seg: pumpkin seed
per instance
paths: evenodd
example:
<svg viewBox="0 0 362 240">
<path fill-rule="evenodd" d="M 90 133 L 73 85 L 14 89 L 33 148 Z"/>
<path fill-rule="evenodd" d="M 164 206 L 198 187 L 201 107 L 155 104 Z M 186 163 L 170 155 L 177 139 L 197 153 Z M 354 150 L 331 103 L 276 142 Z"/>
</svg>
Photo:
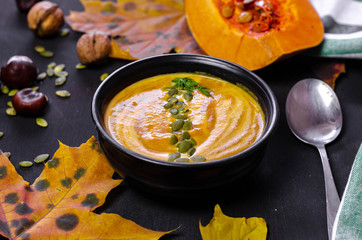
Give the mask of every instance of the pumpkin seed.
<svg viewBox="0 0 362 240">
<path fill-rule="evenodd" d="M 175 145 L 178 141 L 178 139 L 176 135 L 174 134 L 172 134 L 169 140 L 169 142 L 171 145 Z"/>
<path fill-rule="evenodd" d="M 172 122 L 170 126 L 171 126 L 172 131 L 177 131 L 182 128 L 184 124 L 184 120 L 178 120 L 174 122 Z"/>
<path fill-rule="evenodd" d="M 172 88 L 168 91 L 168 95 L 171 97 L 177 94 L 178 92 L 178 90 L 174 88 Z"/>
<path fill-rule="evenodd" d="M 179 150 L 180 153 L 184 153 L 188 152 L 189 149 L 192 148 L 192 145 L 190 141 L 184 140 L 183 141 L 182 140 L 178 146 Z"/>
<path fill-rule="evenodd" d="M 12 101 L 8 101 L 7 104 L 8 107 L 13 108 L 13 106 Z"/>
<path fill-rule="evenodd" d="M 39 81 L 43 80 L 47 77 L 47 73 L 45 72 L 41 72 L 43 73 L 38 74 L 37 79 Z"/>
<path fill-rule="evenodd" d="M 38 156 L 34 158 L 34 162 L 37 163 L 41 163 L 47 160 L 49 156 L 49 154 L 42 154 L 38 155 Z"/>
<path fill-rule="evenodd" d="M 70 29 L 68 28 L 63 28 L 62 30 L 61 28 L 60 35 L 61 36 L 63 37 L 66 36 L 70 33 Z"/>
<path fill-rule="evenodd" d="M 189 162 L 189 159 L 187 158 L 177 158 L 173 161 L 176 162 Z"/>
<path fill-rule="evenodd" d="M 247 11 L 243 11 L 239 14 L 238 19 L 238 21 L 241 23 L 246 23 L 250 22 L 253 18 L 253 16 L 251 12 Z"/>
<path fill-rule="evenodd" d="M 54 56 L 54 53 L 52 51 L 46 50 L 41 52 L 40 51 L 40 55 L 47 58 L 50 58 Z"/>
<path fill-rule="evenodd" d="M 60 97 L 70 97 L 71 95 L 69 91 L 65 90 L 58 90 L 57 92 L 56 90 L 56 95 Z"/>
<path fill-rule="evenodd" d="M 169 108 L 173 107 L 174 104 L 171 102 L 169 102 L 165 104 L 164 107 L 165 109 L 169 109 Z"/>
<path fill-rule="evenodd" d="M 3 132 L 0 132 L 0 138 L 2 138 L 4 134 Z"/>
<path fill-rule="evenodd" d="M 60 65 L 56 65 L 54 68 L 54 72 L 56 73 L 64 70 L 65 68 L 65 64 L 58 64 Z"/>
<path fill-rule="evenodd" d="M 187 151 L 187 153 L 190 157 L 191 156 L 195 153 L 196 149 L 193 147 L 191 148 Z"/>
<path fill-rule="evenodd" d="M 182 132 L 181 136 L 181 140 L 189 140 L 190 138 L 190 134 L 188 132 L 184 131 L 185 132 Z"/>
<path fill-rule="evenodd" d="M 20 164 L 19 165 L 22 167 L 30 167 L 34 164 L 30 161 L 22 161 L 18 163 Z"/>
<path fill-rule="evenodd" d="M 41 118 L 36 118 L 36 122 L 38 126 L 45 127 L 49 126 L 48 125 L 47 121 L 45 119 Z"/>
<path fill-rule="evenodd" d="M 175 108 L 171 108 L 169 112 L 173 115 L 176 115 L 177 114 L 179 110 Z"/>
<path fill-rule="evenodd" d="M 8 94 L 9 93 L 9 89 L 6 85 L 2 85 L 1 90 L 3 94 Z"/>
<path fill-rule="evenodd" d="M 177 105 L 180 107 L 184 106 L 185 103 L 183 101 L 179 101 L 178 100 Z"/>
<path fill-rule="evenodd" d="M 195 157 L 191 157 L 191 160 L 194 162 L 201 162 L 206 161 L 206 158 L 201 156 L 193 156 Z"/>
<path fill-rule="evenodd" d="M 39 86 L 36 86 L 32 87 L 32 90 L 37 91 L 39 90 Z"/>
<path fill-rule="evenodd" d="M 6 110 L 6 114 L 10 116 L 16 116 L 16 110 L 13 108 L 7 108 Z"/>
<path fill-rule="evenodd" d="M 180 156 L 180 153 L 176 152 L 171 154 L 170 154 L 168 158 L 168 161 L 173 161 L 178 158 L 180 158 L 181 154 Z"/>
<path fill-rule="evenodd" d="M 184 99 L 187 101 L 191 101 L 193 98 L 193 94 L 190 92 L 186 92 L 184 95 Z"/>
<path fill-rule="evenodd" d="M 79 63 L 77 64 L 76 64 L 75 68 L 78 69 L 82 69 L 86 68 L 86 65 L 82 64 L 83 63 Z"/>
<path fill-rule="evenodd" d="M 191 138 L 190 141 L 193 146 L 196 146 L 197 144 L 196 140 L 193 138 Z"/>
<path fill-rule="evenodd" d="M 56 86 L 60 86 L 64 84 L 66 81 L 66 77 L 62 76 L 55 79 L 55 84 Z"/>
<path fill-rule="evenodd" d="M 56 64 L 55 62 L 52 62 L 48 64 L 47 67 L 48 68 L 53 68 L 57 65 Z"/>
<path fill-rule="evenodd" d="M 54 69 L 53 68 L 49 68 L 46 70 L 46 74 L 50 77 L 54 76 Z"/>
<path fill-rule="evenodd" d="M 179 112 L 181 113 L 185 113 L 189 111 L 189 109 L 188 109 L 184 106 L 183 106 L 179 108 Z"/>
<path fill-rule="evenodd" d="M 234 12 L 234 7 L 230 5 L 224 5 L 223 7 L 222 5 L 221 13 L 223 17 L 227 18 L 231 18 Z"/>
<path fill-rule="evenodd" d="M 100 80 L 103 81 L 110 75 L 108 73 L 104 73 L 100 76 Z"/>
<path fill-rule="evenodd" d="M 60 71 L 56 72 L 54 69 L 54 75 L 58 77 L 63 77 L 61 76 L 67 77 L 68 76 L 68 72 L 64 71 Z"/>
<path fill-rule="evenodd" d="M 36 45 L 34 48 L 35 51 L 39 53 L 40 53 L 45 51 L 45 47 L 44 47 L 40 45 Z"/>
<path fill-rule="evenodd" d="M 183 125 L 183 130 L 187 130 L 186 131 L 191 129 L 192 127 L 192 122 L 190 120 L 186 120 Z"/>
<path fill-rule="evenodd" d="M 13 90 L 9 91 L 8 96 L 14 96 L 18 91 L 18 89 L 11 89 Z"/>
<path fill-rule="evenodd" d="M 3 154 L 8 158 L 12 157 L 11 156 L 11 152 L 4 152 Z"/>
<path fill-rule="evenodd" d="M 178 102 L 178 99 L 175 97 L 170 97 L 166 100 L 169 102 L 175 103 L 174 104 Z"/>
<path fill-rule="evenodd" d="M 182 119 L 183 120 L 187 119 L 187 117 L 185 115 L 181 114 L 176 114 L 178 115 L 174 115 L 174 118 L 178 119 Z"/>
</svg>

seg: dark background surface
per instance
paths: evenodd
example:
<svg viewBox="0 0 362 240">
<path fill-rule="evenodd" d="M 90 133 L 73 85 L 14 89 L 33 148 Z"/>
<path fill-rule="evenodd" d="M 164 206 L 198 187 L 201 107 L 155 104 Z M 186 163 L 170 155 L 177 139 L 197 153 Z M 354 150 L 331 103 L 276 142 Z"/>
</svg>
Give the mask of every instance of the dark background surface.
<svg viewBox="0 0 362 240">
<path fill-rule="evenodd" d="M 274 91 L 278 99 L 281 112 L 278 128 L 270 142 L 264 159 L 261 165 L 253 175 L 226 188 L 222 192 L 216 191 L 207 196 L 199 198 L 192 196 L 181 198 L 152 195 L 138 190 L 124 182 L 109 194 L 104 205 L 95 211 L 99 213 L 103 212 L 116 213 L 142 226 L 153 230 L 168 231 L 181 226 L 178 230 L 161 238 L 173 240 L 194 240 L 202 239 L 198 229 L 199 220 L 204 226 L 211 220 L 215 204 L 219 204 L 225 215 L 233 217 L 261 217 L 266 220 L 268 227 L 268 239 L 279 240 L 323 240 L 327 238 L 324 182 L 321 161 L 316 149 L 298 140 L 289 130 L 285 116 L 285 101 L 289 90 L 298 80 L 316 76 L 311 69 L 311 63 L 308 58 L 297 56 L 255 72 L 266 81 Z M 0 150 L 12 152 L 10 160 L 24 179 L 32 183 L 43 170 L 42 165 L 36 165 L 30 168 L 20 168 L 18 162 L 25 160 L 32 160 L 39 154 L 46 153 L 53 155 L 58 147 L 58 140 L 69 146 L 78 146 L 96 133 L 90 114 L 91 99 L 100 82 L 99 77 L 104 72 L 110 73 L 128 62 L 109 58 L 101 67 L 78 70 L 74 66 L 79 62 L 76 52 L 76 43 L 81 34 L 72 31 L 67 37 L 37 38 L 27 27 L 26 14 L 18 11 L 13 0 L 7 0 L 0 3 L 0 64 L 4 65 L 12 55 L 28 55 L 41 71 L 45 71 L 49 62 L 53 61 L 66 64 L 66 69 L 69 73 L 68 81 L 61 87 L 54 86 L 54 78 L 35 83 L 49 98 L 49 104 L 42 116 L 50 123 L 46 129 L 37 126 L 34 118 L 18 116 L 9 116 L 5 114 L 6 104 L 12 98 L 0 93 L 0 131 L 4 132 L 4 136 L 0 139 Z M 342 107 L 344 122 L 341 134 L 335 141 L 326 147 L 339 195 L 342 196 L 354 158 L 362 140 L 362 60 L 346 60 L 346 73 L 340 76 L 336 84 L 336 91 Z M 67 16 L 70 10 L 83 10 L 80 2 L 75 0 L 56 1 Z M 44 58 L 34 51 L 34 45 L 42 45 L 56 54 L 52 59 Z M 65 89 L 71 92 L 71 97 L 66 99 L 57 97 L 54 92 L 59 89 Z"/>
</svg>

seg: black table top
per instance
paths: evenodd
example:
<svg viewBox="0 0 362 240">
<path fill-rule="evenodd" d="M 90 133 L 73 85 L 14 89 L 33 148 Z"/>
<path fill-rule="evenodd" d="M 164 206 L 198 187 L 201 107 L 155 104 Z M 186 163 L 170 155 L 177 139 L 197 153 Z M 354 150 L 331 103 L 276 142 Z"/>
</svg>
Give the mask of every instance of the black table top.
<svg viewBox="0 0 362 240">
<path fill-rule="evenodd" d="M 325 194 L 322 166 L 317 149 L 298 140 L 288 128 L 285 116 L 285 101 L 289 90 L 297 81 L 304 78 L 315 77 L 307 57 L 296 56 L 255 72 L 268 83 L 277 96 L 280 108 L 280 118 L 278 128 L 271 140 L 264 159 L 258 169 L 249 178 L 234 184 L 222 192 L 216 192 L 204 198 L 176 198 L 147 194 L 136 189 L 125 182 L 110 192 L 104 205 L 95 211 L 98 213 L 105 212 L 118 214 L 142 226 L 153 230 L 168 231 L 182 226 L 177 230 L 161 239 L 177 240 L 201 239 L 198 226 L 200 220 L 204 226 L 211 220 L 215 204 L 219 204 L 226 215 L 233 217 L 262 217 L 267 221 L 269 240 L 320 240 L 327 239 L 327 234 Z M 65 85 L 58 87 L 49 79 L 36 83 L 49 98 L 49 104 L 42 116 L 49 122 L 47 129 L 36 126 L 35 118 L 5 115 L 6 103 L 12 98 L 0 93 L 0 131 L 4 132 L 4 136 L 0 139 L 0 149 L 13 153 L 10 159 L 23 178 L 31 183 L 44 170 L 40 164 L 29 168 L 20 168 L 18 162 L 25 160 L 33 160 L 35 156 L 43 153 L 54 154 L 58 147 L 58 140 L 69 146 L 78 146 L 92 136 L 97 134 L 91 118 L 90 107 L 93 94 L 100 83 L 99 76 L 105 72 L 110 73 L 129 61 L 109 59 L 100 67 L 78 70 L 74 68 L 79 61 L 76 52 L 76 43 L 81 34 L 72 31 L 67 37 L 37 38 L 27 27 L 26 14 L 18 11 L 14 1 L 2 1 L 0 9 L 0 64 L 4 65 L 12 55 L 28 55 L 41 71 L 45 71 L 49 62 L 65 63 L 69 76 Z M 342 196 L 354 158 L 362 141 L 362 60 L 346 60 L 346 72 L 338 78 L 335 89 L 343 111 L 343 128 L 338 138 L 327 146 L 327 150 L 338 193 Z M 82 6 L 78 0 L 56 1 L 67 16 L 70 10 L 81 10 Z M 34 51 L 34 45 L 42 45 L 56 54 L 52 59 L 44 58 Z M 71 98 L 63 99 L 56 96 L 55 90 L 65 89 L 71 92 Z"/>
</svg>

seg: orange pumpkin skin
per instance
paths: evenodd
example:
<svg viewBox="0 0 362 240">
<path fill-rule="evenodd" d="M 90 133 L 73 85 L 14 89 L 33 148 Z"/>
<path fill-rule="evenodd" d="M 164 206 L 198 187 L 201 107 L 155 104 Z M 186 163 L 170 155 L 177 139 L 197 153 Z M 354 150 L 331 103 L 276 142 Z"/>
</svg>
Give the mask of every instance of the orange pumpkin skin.
<svg viewBox="0 0 362 240">
<path fill-rule="evenodd" d="M 203 50 L 209 55 L 225 59 L 233 62 L 253 71 L 264 67 L 274 62 L 278 59 L 286 55 L 318 45 L 323 39 L 324 29 L 320 17 L 308 0 L 268 0 L 272 6 L 275 22 L 265 31 L 253 31 L 252 27 L 253 22 L 247 23 L 242 23 L 238 22 L 237 17 L 241 10 L 235 6 L 234 15 L 229 18 L 223 17 L 221 8 L 226 4 L 234 4 L 241 0 L 185 0 L 185 7 L 188 24 L 195 39 Z"/>
</svg>

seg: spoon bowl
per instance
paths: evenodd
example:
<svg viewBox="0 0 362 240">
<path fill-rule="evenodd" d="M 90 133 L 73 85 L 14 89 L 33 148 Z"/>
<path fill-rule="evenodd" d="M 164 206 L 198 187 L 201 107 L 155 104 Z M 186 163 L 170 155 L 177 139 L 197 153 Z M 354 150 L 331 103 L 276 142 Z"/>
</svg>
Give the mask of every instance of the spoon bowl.
<svg viewBox="0 0 362 240">
<path fill-rule="evenodd" d="M 340 202 L 326 152 L 325 145 L 333 141 L 340 133 L 342 126 L 342 111 L 337 96 L 331 87 L 323 81 L 316 79 L 304 79 L 295 84 L 289 92 L 286 102 L 286 115 L 288 124 L 291 130 L 297 138 L 304 142 L 316 146 L 321 156 L 325 182 L 327 213 L 327 223 L 329 240 L 331 236 L 333 224 Z"/>
</svg>

